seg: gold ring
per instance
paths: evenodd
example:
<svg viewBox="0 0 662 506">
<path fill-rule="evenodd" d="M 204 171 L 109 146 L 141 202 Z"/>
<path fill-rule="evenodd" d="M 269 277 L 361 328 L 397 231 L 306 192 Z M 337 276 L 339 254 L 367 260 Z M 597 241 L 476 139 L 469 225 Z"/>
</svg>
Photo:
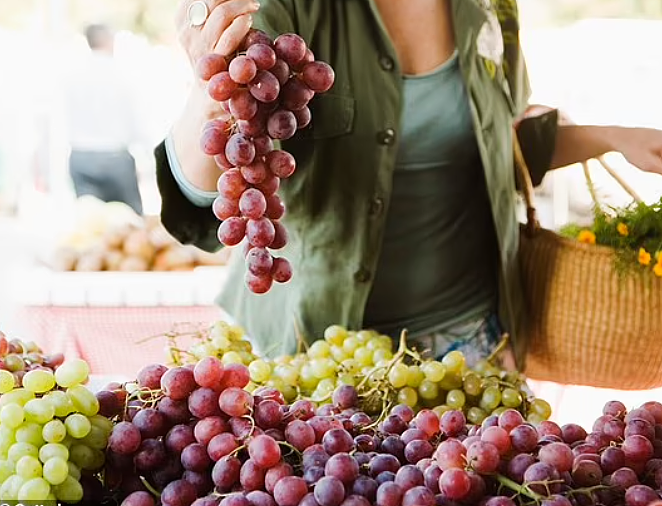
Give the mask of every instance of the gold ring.
<svg viewBox="0 0 662 506">
<path fill-rule="evenodd" d="M 209 9 L 206 3 L 201 0 L 197 0 L 190 4 L 187 11 L 187 16 L 191 27 L 201 27 L 206 21 L 210 13 Z"/>
</svg>

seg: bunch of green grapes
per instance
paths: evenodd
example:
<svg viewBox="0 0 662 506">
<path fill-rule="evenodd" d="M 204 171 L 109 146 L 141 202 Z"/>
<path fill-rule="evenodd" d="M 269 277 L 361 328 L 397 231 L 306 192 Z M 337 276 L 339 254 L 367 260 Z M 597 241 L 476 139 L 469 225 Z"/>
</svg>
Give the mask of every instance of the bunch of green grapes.
<svg viewBox="0 0 662 506">
<path fill-rule="evenodd" d="M 75 359 L 64 362 L 55 372 L 44 369 L 32 369 L 22 377 L 22 387 L 16 387 L 14 375 L 7 370 L 0 370 L 0 496 L 3 500 L 79 502 L 83 497 L 85 487 L 99 485 L 91 475 L 104 467 L 105 451 L 112 424 L 108 419 L 98 414 L 99 404 L 94 393 L 83 385 L 88 380 L 89 366 L 84 360 Z"/>
<path fill-rule="evenodd" d="M 0 370 L 8 371 L 13 374 L 16 386 L 21 386 L 23 376 L 29 371 L 35 369 L 45 369 L 53 371 L 62 364 L 65 356 L 61 353 L 57 353 L 49 355 L 45 354 L 37 344 L 32 341 L 25 341 L 18 339 L 8 339 L 6 335 L 0 331 Z"/>
<path fill-rule="evenodd" d="M 533 423 L 548 419 L 552 409 L 545 400 L 532 398 L 528 393 L 523 377 L 517 373 L 506 373 L 485 359 L 472 368 L 467 366 L 464 355 L 458 351 L 449 352 L 440 360 L 423 360 L 411 349 L 397 356 L 391 338 L 370 330 L 350 331 L 340 326 L 335 325 L 326 329 L 324 339 L 313 342 L 306 352 L 290 356 L 282 356 L 272 360 L 260 358 L 248 363 L 252 383 L 278 388 L 289 402 L 301 396 L 320 402 L 328 401 L 334 389 L 343 384 L 359 387 L 359 392 L 376 387 L 380 381 L 387 380 L 388 388 L 393 391 L 392 402 L 407 405 L 415 409 L 432 408 L 440 415 L 447 410 L 463 410 L 470 423 L 479 424 L 489 415 L 497 415 L 509 408 L 518 409 Z"/>
<path fill-rule="evenodd" d="M 225 364 L 236 363 L 247 365 L 257 358 L 253 351 L 251 343 L 246 338 L 244 329 L 238 326 L 229 324 L 223 321 L 217 321 L 209 328 L 205 329 L 194 336 L 194 343 L 185 350 L 181 350 L 176 343 L 176 334 L 170 335 L 170 341 L 167 348 L 170 361 L 176 365 L 183 365 L 187 363 L 194 363 L 206 357 L 211 356 L 218 358 Z"/>
</svg>

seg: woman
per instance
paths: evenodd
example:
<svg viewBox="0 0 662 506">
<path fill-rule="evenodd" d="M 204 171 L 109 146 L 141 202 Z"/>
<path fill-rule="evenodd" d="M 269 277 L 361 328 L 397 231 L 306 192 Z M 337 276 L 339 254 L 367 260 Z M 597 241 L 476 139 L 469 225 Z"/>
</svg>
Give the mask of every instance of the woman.
<svg viewBox="0 0 662 506">
<path fill-rule="evenodd" d="M 494 350 L 502 329 L 510 331 L 517 364 L 522 367 L 526 344 L 520 331 L 524 314 L 517 264 L 518 231 L 511 136 L 513 121 L 526 110 L 529 88 L 518 40 L 518 21 L 515 1 L 463 0 L 264 0 L 205 0 L 210 13 L 202 27 L 193 27 L 187 17 L 191 0 L 183 1 L 178 13 L 181 41 L 192 62 L 210 51 L 231 55 L 252 26 L 272 34 L 296 32 L 308 42 L 318 59 L 331 63 L 337 74 L 333 89 L 312 102 L 313 125 L 282 145 L 297 158 L 298 170 L 279 190 L 288 205 L 286 221 L 291 241 L 283 253 L 294 264 L 295 278 L 261 296 L 251 295 L 243 285 L 243 259 L 237 259 L 219 303 L 245 328 L 263 351 L 291 352 L 295 345 L 295 323 L 311 339 L 321 337 L 327 325 L 338 323 L 353 328 L 375 328 L 396 338 L 404 327 L 416 341 L 439 355 L 450 349 L 462 349 L 473 362 Z M 156 149 L 163 222 L 180 241 L 211 250 L 218 248 L 217 223 L 210 209 L 219 172 L 212 159 L 199 152 L 198 141 L 202 125 L 220 113 L 200 82 L 192 91 L 186 107 L 166 143 Z M 548 171 L 616 149 L 641 169 L 662 172 L 662 132 L 640 129 L 558 126 L 556 110 L 522 121 L 518 134 L 535 183 Z"/>
</svg>

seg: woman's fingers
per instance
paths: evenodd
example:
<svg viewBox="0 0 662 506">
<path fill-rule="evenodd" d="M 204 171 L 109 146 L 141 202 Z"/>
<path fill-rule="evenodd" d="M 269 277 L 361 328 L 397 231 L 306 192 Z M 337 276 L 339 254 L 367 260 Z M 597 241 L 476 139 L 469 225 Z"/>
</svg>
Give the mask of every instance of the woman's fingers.
<svg viewBox="0 0 662 506">
<path fill-rule="evenodd" d="M 210 15 L 202 29 L 202 36 L 204 43 L 209 51 L 213 50 L 219 42 L 225 30 L 227 30 L 237 18 L 243 15 L 252 13 L 257 11 L 259 7 L 259 3 L 254 0 L 228 0 L 219 4 L 211 11 Z"/>
<path fill-rule="evenodd" d="M 215 47 L 215 52 L 224 55 L 228 55 L 234 52 L 246 36 L 251 28 L 253 20 L 251 14 L 243 14 L 235 19 L 223 33 Z"/>
</svg>

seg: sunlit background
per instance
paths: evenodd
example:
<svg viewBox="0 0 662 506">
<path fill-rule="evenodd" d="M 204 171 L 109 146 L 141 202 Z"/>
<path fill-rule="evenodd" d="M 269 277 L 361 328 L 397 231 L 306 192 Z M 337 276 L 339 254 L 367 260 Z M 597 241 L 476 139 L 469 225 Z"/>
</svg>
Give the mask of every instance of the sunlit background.
<svg viewBox="0 0 662 506">
<path fill-rule="evenodd" d="M 67 167 L 68 148 L 62 134 L 64 122 L 62 99 L 66 80 L 73 67 L 88 51 L 81 29 L 90 22 L 108 22 L 118 31 L 116 59 L 131 77 L 133 91 L 140 106 L 140 127 L 146 141 L 131 148 L 137 160 L 141 190 L 146 214 L 157 214 L 160 204 L 155 182 L 151 149 L 163 138 L 183 104 L 192 76 L 185 56 L 178 47 L 173 22 L 177 0 L 0 0 L 0 329 L 26 332 L 19 308 L 43 296 L 39 291 L 48 283 L 45 271 L 37 270 L 63 232 L 71 229 L 79 213 Z M 647 0 L 520 0 L 523 44 L 534 92 L 533 102 L 559 107 L 579 123 L 637 125 L 662 128 L 662 2 Z M 573 167 L 550 174 L 537 194 L 544 225 L 554 227 L 590 217 L 591 203 L 580 168 Z M 662 193 L 662 177 L 643 175 L 628 165 L 617 155 L 609 158 L 623 176 L 647 201 L 658 200 Z M 593 167 L 600 198 L 611 204 L 627 204 L 628 196 L 609 178 Z M 556 416 L 564 419 L 571 394 L 566 389 L 566 400 Z M 547 392 L 560 402 L 559 391 L 549 386 Z M 106 338 L 95 334 L 83 336 L 89 341 Z M 591 392 L 598 407 L 604 397 Z"/>
</svg>

